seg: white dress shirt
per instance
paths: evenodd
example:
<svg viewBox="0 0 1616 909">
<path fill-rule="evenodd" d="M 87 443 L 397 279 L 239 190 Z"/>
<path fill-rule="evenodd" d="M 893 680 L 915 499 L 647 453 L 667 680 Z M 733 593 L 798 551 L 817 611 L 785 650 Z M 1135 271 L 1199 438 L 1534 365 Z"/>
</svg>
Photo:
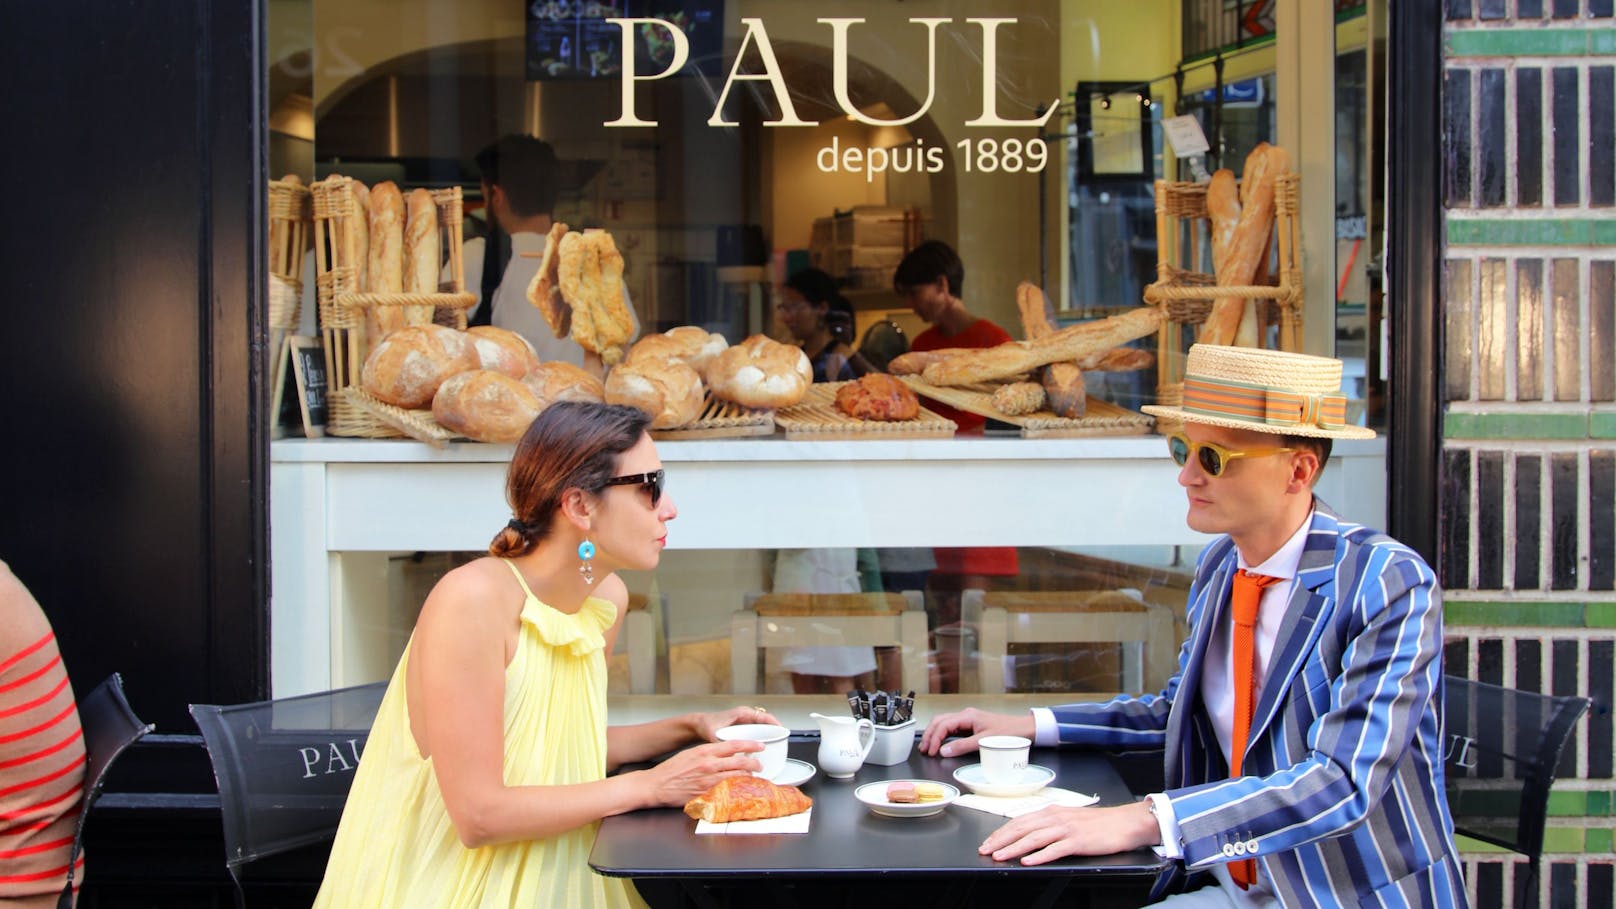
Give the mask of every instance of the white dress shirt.
<svg viewBox="0 0 1616 909">
<path fill-rule="evenodd" d="M 1272 654 L 1292 591 L 1313 515 L 1311 509 L 1300 526 L 1280 548 L 1261 564 L 1253 568 L 1237 550 L 1238 568 L 1282 579 L 1262 590 L 1254 638 L 1256 695 L 1267 675 Z M 1230 758 L 1234 708 L 1234 681 L 1231 672 L 1232 648 L 1232 609 L 1213 631 L 1202 666 L 1200 694 L 1227 762 Z M 1162 844 L 1155 849 L 1166 858 L 1182 859 L 1179 826 L 1170 801 L 1161 793 L 1149 794 L 1160 828 Z M 1220 863 L 1210 870 L 1239 906 L 1266 907 L 1276 904 L 1259 863 L 1259 880 L 1244 892 L 1230 880 L 1226 865 Z M 1044 746 L 1059 744 L 1058 726 L 1050 709 L 1032 708 L 1035 724 L 1035 743 Z"/>
</svg>

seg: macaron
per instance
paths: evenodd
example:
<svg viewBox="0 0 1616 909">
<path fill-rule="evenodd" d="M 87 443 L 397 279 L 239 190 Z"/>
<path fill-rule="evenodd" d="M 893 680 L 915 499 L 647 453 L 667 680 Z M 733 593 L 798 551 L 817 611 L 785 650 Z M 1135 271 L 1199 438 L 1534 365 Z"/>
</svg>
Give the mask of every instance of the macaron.
<svg viewBox="0 0 1616 909">
<path fill-rule="evenodd" d="M 946 791 L 940 784 L 925 782 L 921 782 L 913 785 L 917 801 L 922 802 L 943 800 L 946 795 Z"/>
<path fill-rule="evenodd" d="M 896 803 L 912 803 L 917 801 L 918 797 L 916 784 L 909 782 L 893 782 L 886 788 L 886 797 L 889 802 Z"/>
</svg>

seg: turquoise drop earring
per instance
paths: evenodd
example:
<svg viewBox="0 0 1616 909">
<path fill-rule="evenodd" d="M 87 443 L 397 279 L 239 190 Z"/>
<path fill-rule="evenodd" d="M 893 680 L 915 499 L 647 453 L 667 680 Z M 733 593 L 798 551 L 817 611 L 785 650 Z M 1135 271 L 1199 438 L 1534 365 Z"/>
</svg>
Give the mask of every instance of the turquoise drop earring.
<svg viewBox="0 0 1616 909">
<path fill-rule="evenodd" d="M 578 545 L 578 555 L 581 561 L 579 572 L 586 584 L 594 584 L 594 577 L 592 563 L 596 551 L 593 543 L 586 539 Z"/>
</svg>

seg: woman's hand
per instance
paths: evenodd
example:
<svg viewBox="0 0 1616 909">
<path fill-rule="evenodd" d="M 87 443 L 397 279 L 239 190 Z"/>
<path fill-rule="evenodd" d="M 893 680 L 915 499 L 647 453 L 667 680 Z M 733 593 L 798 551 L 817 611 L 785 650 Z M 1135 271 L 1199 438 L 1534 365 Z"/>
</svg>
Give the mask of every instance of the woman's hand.
<svg viewBox="0 0 1616 909">
<path fill-rule="evenodd" d="M 681 807 L 696 796 L 705 792 L 723 778 L 761 770 L 761 764 L 751 753 L 763 750 L 763 744 L 755 741 L 735 741 L 700 745 L 679 752 L 652 768 L 642 771 L 649 786 L 648 803 L 654 807 Z"/>
<path fill-rule="evenodd" d="M 719 729 L 736 724 L 763 724 L 780 725 L 778 721 L 762 707 L 737 707 L 723 711 L 694 714 L 691 719 L 694 734 L 698 741 L 712 742 L 717 740 L 715 735 Z"/>
<path fill-rule="evenodd" d="M 1013 735 L 1033 739 L 1035 732 L 1035 722 L 1030 713 L 1018 715 L 997 714 L 973 708 L 940 715 L 929 722 L 920 739 L 919 746 L 922 753 L 930 756 L 954 757 L 975 751 L 980 738 L 990 735 Z M 962 732 L 966 737 L 956 741 L 947 741 L 949 736 Z"/>
</svg>

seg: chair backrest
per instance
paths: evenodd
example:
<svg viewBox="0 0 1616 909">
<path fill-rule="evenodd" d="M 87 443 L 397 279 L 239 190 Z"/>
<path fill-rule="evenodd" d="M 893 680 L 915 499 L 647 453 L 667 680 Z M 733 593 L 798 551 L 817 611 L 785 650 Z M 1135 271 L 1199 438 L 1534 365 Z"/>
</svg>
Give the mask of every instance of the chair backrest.
<svg viewBox="0 0 1616 909">
<path fill-rule="evenodd" d="M 133 712 L 125 697 L 120 674 L 114 673 L 104 680 L 77 704 L 86 754 L 86 763 L 82 801 L 68 864 L 68 876 L 58 906 L 72 907 L 73 874 L 82 846 L 85 825 L 92 806 L 99 797 L 109 770 L 119 756 L 132 744 L 155 728 L 141 721 Z"/>
<path fill-rule="evenodd" d="M 219 793 L 228 868 L 234 876 L 247 863 L 334 837 L 351 783 L 387 683 L 379 683 L 289 698 L 229 706 L 191 705 L 190 711 L 202 733 L 215 774 Z"/>
<path fill-rule="evenodd" d="M 1548 796 L 1564 747 L 1589 703 L 1587 698 L 1543 695 L 1447 675 L 1444 679 L 1445 765 L 1448 801 L 1457 832 L 1529 856 L 1535 868 L 1542 851 Z"/>
</svg>

